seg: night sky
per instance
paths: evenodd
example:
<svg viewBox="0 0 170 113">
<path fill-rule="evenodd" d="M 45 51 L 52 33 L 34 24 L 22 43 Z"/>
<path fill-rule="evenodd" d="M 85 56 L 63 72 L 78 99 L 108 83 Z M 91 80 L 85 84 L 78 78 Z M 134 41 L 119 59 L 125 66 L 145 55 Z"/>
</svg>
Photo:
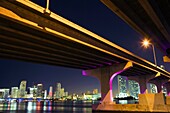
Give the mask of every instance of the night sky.
<svg viewBox="0 0 170 113">
<path fill-rule="evenodd" d="M 105 38 L 122 47 L 143 58 L 152 62 L 154 62 L 152 48 L 146 49 L 142 48 L 140 42 L 144 37 L 139 34 L 130 27 L 112 12 L 103 4 L 98 0 L 50 0 L 50 10 L 63 17 L 89 30 Z M 50 85 L 54 86 L 56 82 L 60 82 L 67 92 L 71 93 L 79 93 L 84 92 L 88 90 L 92 91 L 92 89 L 97 88 L 100 90 L 100 86 L 99 82 L 96 78 L 83 76 L 82 77 L 81 70 L 61 67 L 47 65 L 28 63 L 30 62 L 20 62 L 20 61 L 0 59 L 0 88 L 8 88 L 14 86 L 19 86 L 20 80 L 26 80 L 28 84 L 26 86 L 30 86 L 34 83 L 42 83 L 45 89 L 48 89 Z M 169 64 L 163 63 L 162 59 L 163 53 L 160 52 L 158 48 L 156 48 L 156 53 L 158 65 L 164 65 L 166 70 L 170 71 Z M 45 7 L 45 0 L 30 0 L 32 1 L 44 7 Z"/>
</svg>

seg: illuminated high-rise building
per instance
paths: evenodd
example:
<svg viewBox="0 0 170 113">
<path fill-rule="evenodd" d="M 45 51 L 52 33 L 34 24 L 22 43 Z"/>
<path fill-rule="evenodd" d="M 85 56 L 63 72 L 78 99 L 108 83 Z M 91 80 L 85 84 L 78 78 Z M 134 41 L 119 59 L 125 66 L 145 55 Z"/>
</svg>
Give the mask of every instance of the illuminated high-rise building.
<svg viewBox="0 0 170 113">
<path fill-rule="evenodd" d="M 61 88 L 60 93 L 61 98 L 62 97 L 65 96 L 64 89 L 65 88 Z"/>
<path fill-rule="evenodd" d="M 65 96 L 68 97 L 68 92 L 65 92 Z"/>
<path fill-rule="evenodd" d="M 87 92 L 84 94 L 88 95 L 92 93 L 90 91 L 85 91 Z"/>
<path fill-rule="evenodd" d="M 1 99 L 4 98 L 4 90 L 2 89 L 0 89 L 0 97 Z"/>
<path fill-rule="evenodd" d="M 29 97 L 31 98 L 35 97 L 33 96 L 34 92 L 34 88 L 30 87 L 28 88 L 29 90 Z"/>
<path fill-rule="evenodd" d="M 150 83 L 149 86 L 150 84 L 150 93 L 157 93 L 157 88 L 155 84 Z"/>
<path fill-rule="evenodd" d="M 47 99 L 47 90 L 45 90 L 44 93 L 44 99 Z"/>
<path fill-rule="evenodd" d="M 50 86 L 49 91 L 49 98 L 51 99 L 53 96 L 53 88 L 54 87 Z"/>
<path fill-rule="evenodd" d="M 11 97 L 14 98 L 18 98 L 18 87 L 12 87 L 11 90 Z"/>
<path fill-rule="evenodd" d="M 42 98 L 43 96 L 42 92 L 43 94 L 43 84 L 37 84 L 37 96 L 38 98 Z"/>
<path fill-rule="evenodd" d="M 55 98 L 59 99 L 60 97 L 61 99 L 61 83 L 57 83 L 56 86 Z"/>
<path fill-rule="evenodd" d="M 167 91 L 166 87 L 163 87 L 162 92 L 163 93 L 164 93 L 166 97 L 167 95 Z"/>
<path fill-rule="evenodd" d="M 58 92 L 59 91 L 61 90 L 61 83 L 57 83 L 57 88 L 56 86 Z"/>
<path fill-rule="evenodd" d="M 118 88 L 120 93 L 127 93 L 126 79 L 125 79 L 119 75 L 118 76 Z"/>
<path fill-rule="evenodd" d="M 138 98 L 138 95 L 140 92 L 139 84 L 135 81 L 131 80 L 128 80 L 129 90 L 130 96 L 135 97 L 133 98 Z"/>
<path fill-rule="evenodd" d="M 128 96 L 127 93 L 127 81 L 123 76 L 122 78 L 119 74 L 117 78 L 118 78 L 118 97 L 127 97 Z"/>
<path fill-rule="evenodd" d="M 25 97 L 26 89 L 26 81 L 21 81 L 20 86 L 19 93 L 19 97 L 24 98 Z"/>
<path fill-rule="evenodd" d="M 93 94 L 98 94 L 98 89 L 94 89 L 93 92 Z"/>
<path fill-rule="evenodd" d="M 10 89 L 4 89 L 4 97 L 5 99 L 9 97 L 9 93 Z"/>
<path fill-rule="evenodd" d="M 37 96 L 37 85 L 34 85 L 33 88 L 33 97 L 36 98 Z"/>
<path fill-rule="evenodd" d="M 3 88 L 5 89 L 0 89 L 0 98 L 6 99 L 7 97 L 8 99 L 9 93 L 9 89 L 7 89 Z"/>
</svg>

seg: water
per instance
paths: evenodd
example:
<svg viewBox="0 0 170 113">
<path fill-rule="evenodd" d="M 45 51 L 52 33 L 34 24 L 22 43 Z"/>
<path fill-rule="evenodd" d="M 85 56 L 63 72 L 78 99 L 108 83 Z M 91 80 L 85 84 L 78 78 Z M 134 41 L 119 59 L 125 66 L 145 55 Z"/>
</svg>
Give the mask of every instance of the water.
<svg viewBox="0 0 170 113">
<path fill-rule="evenodd" d="M 138 102 L 138 100 L 116 100 L 116 102 L 115 100 L 116 104 L 137 104 Z"/>
<path fill-rule="evenodd" d="M 57 102 L 53 102 L 49 101 L 47 102 L 17 102 L 5 103 L 1 103 L 0 106 L 0 112 L 9 113 L 92 113 L 92 104 L 98 103 L 97 102 L 77 101 L 73 101 Z"/>
<path fill-rule="evenodd" d="M 5 113 L 92 113 L 92 104 L 97 104 L 100 102 L 98 101 L 63 101 L 55 102 L 49 101 L 46 101 L 42 102 L 10 102 L 0 103 L 0 113 L 2 112 Z M 124 104 L 131 103 L 131 104 L 135 102 L 136 101 L 118 100 L 120 101 L 115 103 L 120 104 Z M 95 113 L 97 113 L 96 111 Z"/>
</svg>

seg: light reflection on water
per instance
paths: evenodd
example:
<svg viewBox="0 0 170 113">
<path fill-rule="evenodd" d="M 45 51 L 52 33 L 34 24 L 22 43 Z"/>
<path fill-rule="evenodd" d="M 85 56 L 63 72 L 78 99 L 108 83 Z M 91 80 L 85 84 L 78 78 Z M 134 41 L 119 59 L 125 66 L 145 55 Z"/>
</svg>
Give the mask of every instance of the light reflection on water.
<svg viewBox="0 0 170 113">
<path fill-rule="evenodd" d="M 116 103 L 119 104 L 133 104 L 138 103 L 138 100 L 117 100 Z"/>
<path fill-rule="evenodd" d="M 45 102 L 18 102 L 4 103 L 0 103 L 0 112 L 13 113 L 92 113 L 92 104 L 99 103 L 97 102 L 90 102 L 74 101 L 57 102 L 47 101 L 49 102 L 43 101 Z M 126 100 L 119 100 L 119 104 L 123 104 L 132 103 Z"/>
<path fill-rule="evenodd" d="M 18 102 L 4 103 L 0 103 L 0 112 L 15 113 L 44 113 L 48 112 L 53 113 L 91 113 L 92 111 L 92 103 L 90 102 L 91 103 L 81 102 L 71 102 L 73 101 L 67 102 L 53 102 L 49 101 L 47 102 Z"/>
</svg>

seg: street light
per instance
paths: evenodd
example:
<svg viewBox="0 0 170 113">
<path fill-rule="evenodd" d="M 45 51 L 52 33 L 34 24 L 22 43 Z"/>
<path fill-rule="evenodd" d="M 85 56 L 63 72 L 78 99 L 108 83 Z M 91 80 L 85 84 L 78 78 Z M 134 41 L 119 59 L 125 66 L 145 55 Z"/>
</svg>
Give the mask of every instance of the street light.
<svg viewBox="0 0 170 113">
<path fill-rule="evenodd" d="M 151 43 L 150 42 L 150 40 L 146 39 L 145 38 L 142 42 L 142 45 L 146 48 L 150 45 L 152 46 L 154 58 L 155 65 L 157 66 L 157 62 L 156 57 L 154 45 Z"/>
</svg>

